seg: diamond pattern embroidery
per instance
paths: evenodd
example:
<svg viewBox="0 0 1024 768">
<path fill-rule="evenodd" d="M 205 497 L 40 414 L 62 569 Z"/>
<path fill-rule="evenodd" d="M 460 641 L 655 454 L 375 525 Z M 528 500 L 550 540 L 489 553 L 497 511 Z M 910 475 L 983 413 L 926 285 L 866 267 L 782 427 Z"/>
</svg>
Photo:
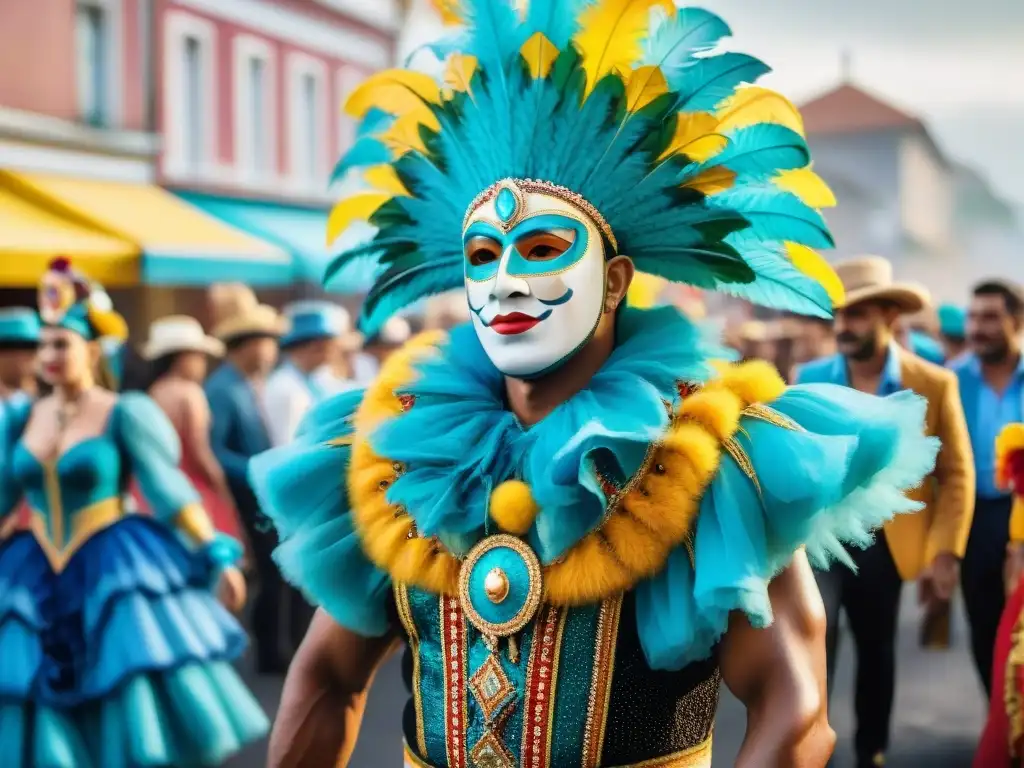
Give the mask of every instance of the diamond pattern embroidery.
<svg viewBox="0 0 1024 768">
<path fill-rule="evenodd" d="M 469 682 L 470 688 L 482 710 L 486 721 L 490 723 L 500 711 L 515 689 L 503 670 L 499 661 L 494 655 L 490 655 L 485 663 L 474 673 Z"/>
<path fill-rule="evenodd" d="M 499 738 L 492 732 L 488 730 L 483 737 L 471 751 L 470 756 L 476 768 L 515 768 L 515 760 L 513 756 Z"/>
</svg>

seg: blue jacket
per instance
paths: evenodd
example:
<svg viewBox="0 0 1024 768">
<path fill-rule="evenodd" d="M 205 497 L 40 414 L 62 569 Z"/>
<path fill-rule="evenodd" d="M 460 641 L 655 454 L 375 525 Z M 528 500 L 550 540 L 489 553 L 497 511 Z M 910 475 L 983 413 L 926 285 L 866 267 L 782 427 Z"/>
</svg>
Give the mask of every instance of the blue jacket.
<svg viewBox="0 0 1024 768">
<path fill-rule="evenodd" d="M 211 446 L 217 458 L 223 467 L 239 510 L 243 514 L 253 514 L 258 512 L 258 505 L 248 483 L 247 472 L 250 458 L 270 449 L 271 445 L 267 429 L 259 403 L 252 387 L 233 364 L 225 362 L 207 380 L 205 389 L 212 414 L 211 433 Z"/>
</svg>

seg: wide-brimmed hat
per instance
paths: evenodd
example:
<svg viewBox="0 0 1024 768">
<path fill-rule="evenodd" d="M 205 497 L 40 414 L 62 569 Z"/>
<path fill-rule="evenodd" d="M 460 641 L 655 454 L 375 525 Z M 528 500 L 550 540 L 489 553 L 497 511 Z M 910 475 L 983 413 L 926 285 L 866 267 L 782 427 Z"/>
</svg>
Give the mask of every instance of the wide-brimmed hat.
<svg viewBox="0 0 1024 768">
<path fill-rule="evenodd" d="M 920 311 L 931 304 L 930 294 L 926 288 L 915 284 L 894 281 L 892 264 L 886 259 L 878 256 L 866 256 L 849 260 L 836 265 L 835 270 L 845 289 L 845 301 L 839 308 L 845 308 L 867 301 L 888 301 L 898 306 L 902 313 L 908 314 Z"/>
<path fill-rule="evenodd" d="M 284 307 L 284 314 L 290 328 L 281 340 L 281 346 L 285 348 L 320 339 L 338 339 L 346 350 L 351 351 L 359 348 L 362 342 L 362 335 L 353 330 L 350 315 L 344 307 L 327 301 L 299 301 Z"/>
<path fill-rule="evenodd" d="M 268 305 L 260 304 L 251 289 L 241 284 L 218 285 L 209 292 L 215 318 L 212 333 L 214 337 L 224 343 L 248 336 L 267 336 L 277 338 L 288 332 L 288 323 L 276 309 Z"/>
<path fill-rule="evenodd" d="M 141 352 L 143 359 L 154 360 L 172 354 L 183 352 L 200 352 L 215 357 L 221 357 L 224 353 L 224 343 L 206 334 L 198 321 L 190 316 L 177 315 L 158 319 L 150 325 L 149 336 Z"/>
</svg>

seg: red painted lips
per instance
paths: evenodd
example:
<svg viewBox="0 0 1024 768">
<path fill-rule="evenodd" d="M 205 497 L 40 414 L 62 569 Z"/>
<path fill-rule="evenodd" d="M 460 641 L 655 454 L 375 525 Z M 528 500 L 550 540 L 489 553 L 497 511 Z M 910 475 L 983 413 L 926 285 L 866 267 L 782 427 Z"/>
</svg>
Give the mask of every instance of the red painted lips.
<svg viewBox="0 0 1024 768">
<path fill-rule="evenodd" d="M 494 331 L 502 335 L 516 335 L 524 333 L 537 325 L 541 320 L 523 313 L 516 312 L 505 315 L 498 315 L 490 322 L 489 327 Z"/>
</svg>

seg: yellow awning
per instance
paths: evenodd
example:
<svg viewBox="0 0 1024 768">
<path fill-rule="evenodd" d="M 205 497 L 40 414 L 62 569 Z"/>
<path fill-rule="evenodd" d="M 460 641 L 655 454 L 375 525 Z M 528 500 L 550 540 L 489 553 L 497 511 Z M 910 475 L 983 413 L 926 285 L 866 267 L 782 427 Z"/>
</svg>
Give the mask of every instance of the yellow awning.
<svg viewBox="0 0 1024 768">
<path fill-rule="evenodd" d="M 51 259 L 64 254 L 73 259 L 77 269 L 108 287 L 125 287 L 138 284 L 140 249 L 131 242 L 110 235 L 63 217 L 48 206 L 39 205 L 0 183 L 0 287 L 35 287 Z"/>
<path fill-rule="evenodd" d="M 288 283 L 291 278 L 291 259 L 283 250 L 223 223 L 157 186 L 146 184 L 95 180 L 36 173 L 19 173 L 1 172 L 25 197 L 46 199 L 59 213 L 74 221 L 87 222 L 108 235 L 131 242 L 142 255 L 141 282 L 204 284 L 211 279 L 238 279 L 248 282 L 268 282 L 260 277 L 272 276 L 274 282 Z"/>
</svg>

